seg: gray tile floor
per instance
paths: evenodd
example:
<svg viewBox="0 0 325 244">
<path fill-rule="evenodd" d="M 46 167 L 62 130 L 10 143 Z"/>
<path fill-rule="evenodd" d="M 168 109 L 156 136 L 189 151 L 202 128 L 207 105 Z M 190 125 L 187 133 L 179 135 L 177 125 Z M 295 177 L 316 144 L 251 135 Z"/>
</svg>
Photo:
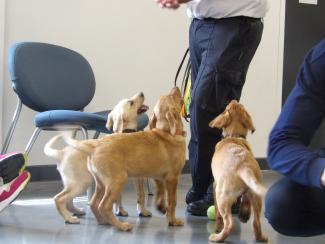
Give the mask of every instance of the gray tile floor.
<svg viewBox="0 0 325 244">
<path fill-rule="evenodd" d="M 79 197 L 75 204 L 86 209 L 87 213 L 81 220 L 80 225 L 73 225 L 65 224 L 57 212 L 52 198 L 62 187 L 60 182 L 37 182 L 30 183 L 26 189 L 12 205 L 3 211 L 0 215 L 0 243 L 9 244 L 24 243 L 22 244 L 76 243 L 80 244 L 87 243 L 139 243 L 143 244 L 148 243 L 208 243 L 208 239 L 209 233 L 213 232 L 214 226 L 214 221 L 210 221 L 206 218 L 189 216 L 185 213 L 186 205 L 184 201 L 185 194 L 190 185 L 190 175 L 183 175 L 179 186 L 178 197 L 177 216 L 185 220 L 185 227 L 168 227 L 166 223 L 166 217 L 161 215 L 154 209 L 152 196 L 148 200 L 148 207 L 153 213 L 153 218 L 139 218 L 136 214 L 136 198 L 132 184 L 128 184 L 123 195 L 123 202 L 126 208 L 129 212 L 129 217 L 120 219 L 136 224 L 133 231 L 128 233 L 120 232 L 110 226 L 98 225 L 88 207 L 86 197 Z M 325 236 L 321 236 L 310 238 L 297 238 L 282 236 L 274 231 L 263 217 L 262 226 L 269 238 L 269 243 L 297 244 L 318 243 L 325 243 Z M 234 231 L 227 241 L 227 243 L 254 243 L 253 236 L 250 223 L 241 225 L 235 216 L 236 227 Z M 264 182 L 268 186 L 279 177 L 274 172 L 264 171 Z"/>
</svg>

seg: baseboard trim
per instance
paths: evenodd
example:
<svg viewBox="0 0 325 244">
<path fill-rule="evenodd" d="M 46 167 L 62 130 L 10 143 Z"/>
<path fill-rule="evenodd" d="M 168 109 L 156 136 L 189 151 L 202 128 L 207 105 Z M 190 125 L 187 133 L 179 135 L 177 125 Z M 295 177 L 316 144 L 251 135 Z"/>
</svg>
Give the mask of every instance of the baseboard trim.
<svg viewBox="0 0 325 244">
<path fill-rule="evenodd" d="M 267 170 L 271 168 L 269 166 L 266 158 L 256 158 L 257 162 L 258 160 L 259 165 L 262 170 Z"/>
<path fill-rule="evenodd" d="M 259 165 L 262 170 L 265 170 L 269 169 L 268 163 L 266 158 L 256 158 L 257 162 L 258 160 Z M 190 167 L 188 161 L 188 159 L 183 169 L 183 172 L 181 173 L 190 173 Z"/>
<path fill-rule="evenodd" d="M 29 171 L 31 175 L 31 181 L 53 181 L 60 180 L 61 178 L 56 166 L 57 165 L 38 165 L 36 166 L 27 166 L 27 171 Z M 258 161 L 261 168 L 263 170 L 269 169 L 269 167 L 266 158 L 257 158 L 257 162 Z M 187 161 L 185 165 L 182 173 L 185 174 L 190 173 L 190 169 L 188 161 Z"/>
<path fill-rule="evenodd" d="M 30 182 L 31 181 L 53 181 L 60 180 L 61 178 L 59 173 L 57 170 L 57 166 L 55 165 L 38 165 L 36 166 L 28 166 L 27 165 L 26 170 L 30 172 L 31 176 Z"/>
</svg>

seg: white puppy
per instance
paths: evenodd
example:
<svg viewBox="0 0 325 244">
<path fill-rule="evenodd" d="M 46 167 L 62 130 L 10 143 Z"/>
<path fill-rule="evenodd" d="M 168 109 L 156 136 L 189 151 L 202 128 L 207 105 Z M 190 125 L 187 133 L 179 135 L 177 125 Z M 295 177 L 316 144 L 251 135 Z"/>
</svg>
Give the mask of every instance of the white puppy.
<svg viewBox="0 0 325 244">
<path fill-rule="evenodd" d="M 148 110 L 147 106 L 143 104 L 144 102 L 144 96 L 142 92 L 135 95 L 129 99 L 124 99 L 119 102 L 108 115 L 106 126 L 108 129 L 112 129 L 114 133 L 131 132 L 135 132 L 137 128 L 137 118 L 138 114 L 142 113 Z"/>
<path fill-rule="evenodd" d="M 87 155 L 69 146 L 67 146 L 62 149 L 56 149 L 52 146 L 59 140 L 62 135 L 57 135 L 47 142 L 44 148 L 44 153 L 48 156 L 57 160 L 58 161 L 57 168 L 61 176 L 64 187 L 62 191 L 55 196 L 55 202 L 57 209 L 67 223 L 79 223 L 80 221 L 77 215 L 84 215 L 85 213 L 83 209 L 77 208 L 73 205 L 73 198 L 82 194 L 91 186 L 93 179 L 87 168 Z M 116 132 L 132 132 L 137 130 L 137 115 L 146 111 L 149 108 L 143 104 L 144 100 L 144 96 L 142 92 L 128 99 L 121 100 L 113 109 L 108 116 L 106 127 Z M 144 180 L 140 179 L 136 181 L 136 189 L 138 194 L 139 216 L 147 217 L 152 215 L 145 207 Z M 128 214 L 123 208 L 120 200 L 116 205 L 116 214 L 118 215 L 127 216 Z M 74 217 L 71 213 L 75 215 Z"/>
</svg>

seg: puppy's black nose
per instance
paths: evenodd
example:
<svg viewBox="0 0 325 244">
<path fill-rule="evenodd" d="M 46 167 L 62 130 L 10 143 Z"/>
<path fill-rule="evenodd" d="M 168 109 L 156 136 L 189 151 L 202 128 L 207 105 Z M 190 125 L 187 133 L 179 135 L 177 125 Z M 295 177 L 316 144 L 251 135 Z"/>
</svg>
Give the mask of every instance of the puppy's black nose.
<svg viewBox="0 0 325 244">
<path fill-rule="evenodd" d="M 143 92 L 140 92 L 140 96 L 143 97 L 144 97 L 144 96 Z"/>
</svg>

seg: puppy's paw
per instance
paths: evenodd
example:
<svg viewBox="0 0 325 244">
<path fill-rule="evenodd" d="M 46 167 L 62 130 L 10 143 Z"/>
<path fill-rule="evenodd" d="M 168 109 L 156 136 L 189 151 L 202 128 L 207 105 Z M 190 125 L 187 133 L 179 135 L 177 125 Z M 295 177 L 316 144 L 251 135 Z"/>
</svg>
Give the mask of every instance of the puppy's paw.
<svg viewBox="0 0 325 244">
<path fill-rule="evenodd" d="M 220 234 L 214 234 L 216 233 L 212 234 L 209 236 L 209 241 L 214 242 L 224 242 L 226 238 L 225 236 Z"/>
<path fill-rule="evenodd" d="M 119 210 L 115 212 L 116 217 L 117 216 L 126 217 L 128 216 L 128 212 L 123 209 L 119 209 Z"/>
<path fill-rule="evenodd" d="M 158 207 L 157 205 L 157 210 L 163 214 L 166 214 L 167 211 L 165 206 L 161 205 L 159 205 Z"/>
<path fill-rule="evenodd" d="M 124 231 L 131 231 L 133 229 L 133 225 L 129 223 L 125 222 L 126 223 L 121 223 L 118 227 L 119 230 Z"/>
<path fill-rule="evenodd" d="M 239 210 L 238 215 L 239 220 L 243 223 L 245 223 L 250 219 L 251 213 L 251 207 L 249 203 L 248 204 L 244 204 L 242 203 Z"/>
<path fill-rule="evenodd" d="M 182 220 L 175 218 L 175 220 L 171 221 L 169 221 L 169 226 L 184 226 L 184 222 Z"/>
<path fill-rule="evenodd" d="M 238 215 L 239 220 L 243 223 L 246 223 L 250 218 L 250 212 L 244 212 L 240 211 Z"/>
<path fill-rule="evenodd" d="M 155 201 L 155 205 L 157 210 L 163 214 L 166 214 L 167 210 L 165 198 L 162 196 L 157 196 L 156 200 Z"/>
<path fill-rule="evenodd" d="M 268 237 L 262 234 L 258 237 L 256 237 L 256 241 L 259 242 L 268 242 Z"/>
<path fill-rule="evenodd" d="M 149 211 L 145 209 L 143 210 L 139 213 L 139 217 L 152 217 L 152 213 Z"/>
<path fill-rule="evenodd" d="M 75 216 L 71 216 L 65 220 L 66 223 L 73 224 L 79 224 L 80 222 L 79 218 Z"/>
<path fill-rule="evenodd" d="M 214 234 L 216 233 L 212 234 L 209 236 L 209 241 L 212 242 L 223 242 L 224 240 L 224 238 L 223 240 L 219 234 Z"/>
<path fill-rule="evenodd" d="M 75 208 L 74 211 L 73 215 L 74 214 L 76 216 L 81 216 L 86 214 L 85 210 L 82 208 Z"/>
<path fill-rule="evenodd" d="M 164 202 L 165 201 L 159 201 L 157 202 L 156 203 L 156 209 L 163 214 L 166 214 L 167 210 L 166 205 Z"/>
</svg>

